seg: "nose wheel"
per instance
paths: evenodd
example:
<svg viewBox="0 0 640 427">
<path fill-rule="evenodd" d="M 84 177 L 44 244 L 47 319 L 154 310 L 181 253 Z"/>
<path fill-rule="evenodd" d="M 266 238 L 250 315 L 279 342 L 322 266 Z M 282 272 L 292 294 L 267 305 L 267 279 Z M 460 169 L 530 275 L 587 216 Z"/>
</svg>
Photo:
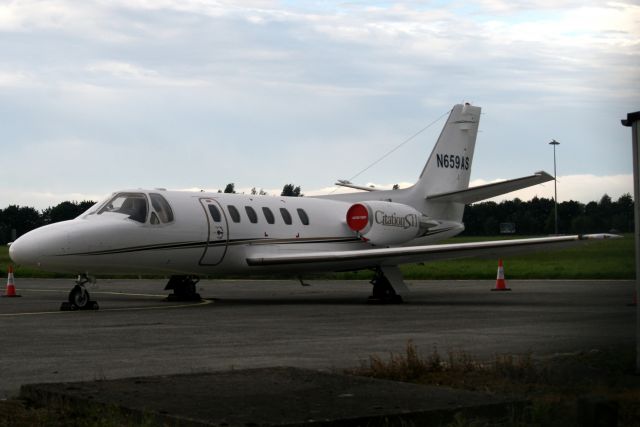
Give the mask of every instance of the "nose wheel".
<svg viewBox="0 0 640 427">
<path fill-rule="evenodd" d="M 69 293 L 67 302 L 63 302 L 60 308 L 61 311 L 90 310 L 95 310 L 99 309 L 98 303 L 96 301 L 92 301 L 85 285 L 90 279 L 85 275 L 80 275 L 76 281 L 76 284 Z"/>
</svg>

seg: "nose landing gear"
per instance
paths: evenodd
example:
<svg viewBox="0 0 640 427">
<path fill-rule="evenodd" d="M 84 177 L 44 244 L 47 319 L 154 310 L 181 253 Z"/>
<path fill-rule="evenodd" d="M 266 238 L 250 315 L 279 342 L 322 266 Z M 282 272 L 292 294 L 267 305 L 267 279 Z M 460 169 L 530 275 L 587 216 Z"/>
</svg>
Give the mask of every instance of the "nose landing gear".
<svg viewBox="0 0 640 427">
<path fill-rule="evenodd" d="M 76 281 L 76 285 L 73 287 L 68 296 L 68 301 L 61 304 L 60 310 L 63 311 L 88 310 L 98 310 L 99 306 L 97 302 L 90 299 L 89 293 L 86 289 L 85 284 L 91 280 L 86 274 L 82 275 L 79 275 Z"/>
<path fill-rule="evenodd" d="M 164 290 L 173 290 L 173 293 L 168 295 L 165 301 L 201 301 L 202 299 L 196 289 L 196 285 L 199 281 L 199 278 L 195 276 L 171 276 Z"/>
</svg>

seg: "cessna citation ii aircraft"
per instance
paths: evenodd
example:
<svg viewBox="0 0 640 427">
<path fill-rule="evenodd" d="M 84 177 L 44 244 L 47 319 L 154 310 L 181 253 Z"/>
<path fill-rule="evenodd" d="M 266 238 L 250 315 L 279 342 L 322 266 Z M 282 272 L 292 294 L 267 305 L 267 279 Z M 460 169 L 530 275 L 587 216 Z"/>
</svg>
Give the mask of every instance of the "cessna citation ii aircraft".
<svg viewBox="0 0 640 427">
<path fill-rule="evenodd" d="M 10 247 L 10 256 L 15 263 L 53 272 L 80 274 L 65 304 L 73 309 L 98 308 L 84 287 L 93 274 L 158 274 L 170 276 L 166 289 L 173 289 L 173 299 L 199 298 L 195 285 L 202 275 L 284 272 L 296 274 L 314 272 L 370 269 L 375 272 L 371 300 L 382 302 L 401 302 L 400 294 L 407 291 L 398 264 L 492 253 L 506 253 L 522 247 L 544 247 L 590 238 L 601 238 L 607 235 L 569 236 L 454 244 L 432 245 L 437 241 L 457 235 L 465 228 L 462 221 L 464 205 L 552 180 L 552 176 L 542 171 L 522 178 L 468 188 L 481 108 L 466 104 L 454 106 L 434 148 L 416 183 L 409 188 L 385 191 L 356 187 L 367 191 L 317 197 L 278 197 L 234 194 L 137 189 L 116 192 L 75 219 L 41 227 L 18 238 Z"/>
</svg>

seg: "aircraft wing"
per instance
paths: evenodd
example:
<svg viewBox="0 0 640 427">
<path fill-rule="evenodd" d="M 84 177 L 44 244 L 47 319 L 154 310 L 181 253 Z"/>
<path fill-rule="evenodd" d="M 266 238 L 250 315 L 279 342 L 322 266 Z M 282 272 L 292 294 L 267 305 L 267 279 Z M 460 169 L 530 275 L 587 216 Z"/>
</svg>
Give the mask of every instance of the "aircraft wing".
<svg viewBox="0 0 640 427">
<path fill-rule="evenodd" d="M 483 200 L 535 185 L 550 181 L 555 178 L 542 170 L 530 176 L 503 181 L 451 192 L 435 194 L 427 196 L 427 200 L 442 202 L 456 202 L 468 204 Z"/>
<path fill-rule="evenodd" d="M 334 251 L 282 254 L 256 254 L 247 258 L 246 262 L 251 266 L 284 266 L 324 264 L 334 264 L 338 270 L 342 265 L 345 269 L 381 265 L 393 265 L 447 259 L 489 255 L 511 254 L 515 252 L 560 248 L 581 241 L 596 240 L 622 237 L 614 234 L 593 234 L 589 235 L 577 235 L 476 242 L 372 249 L 360 250 Z"/>
</svg>

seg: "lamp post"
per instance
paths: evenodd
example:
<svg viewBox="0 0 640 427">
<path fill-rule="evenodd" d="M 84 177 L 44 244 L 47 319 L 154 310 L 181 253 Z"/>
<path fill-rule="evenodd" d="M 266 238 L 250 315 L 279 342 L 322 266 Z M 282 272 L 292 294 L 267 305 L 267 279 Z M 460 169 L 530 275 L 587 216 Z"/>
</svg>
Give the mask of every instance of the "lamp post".
<svg viewBox="0 0 640 427">
<path fill-rule="evenodd" d="M 635 249 L 636 281 L 636 300 L 640 292 L 640 133 L 639 129 L 640 117 L 640 111 L 627 114 L 627 119 L 621 121 L 623 125 L 632 128 L 633 179 L 634 183 L 634 227 Z M 636 304 L 636 374 L 640 374 L 640 304 Z"/>
<path fill-rule="evenodd" d="M 558 222 L 557 199 L 557 185 L 556 162 L 556 146 L 560 144 L 559 142 L 554 139 L 548 144 L 553 145 L 554 161 L 554 200 L 555 222 L 555 235 L 558 235 Z"/>
</svg>

